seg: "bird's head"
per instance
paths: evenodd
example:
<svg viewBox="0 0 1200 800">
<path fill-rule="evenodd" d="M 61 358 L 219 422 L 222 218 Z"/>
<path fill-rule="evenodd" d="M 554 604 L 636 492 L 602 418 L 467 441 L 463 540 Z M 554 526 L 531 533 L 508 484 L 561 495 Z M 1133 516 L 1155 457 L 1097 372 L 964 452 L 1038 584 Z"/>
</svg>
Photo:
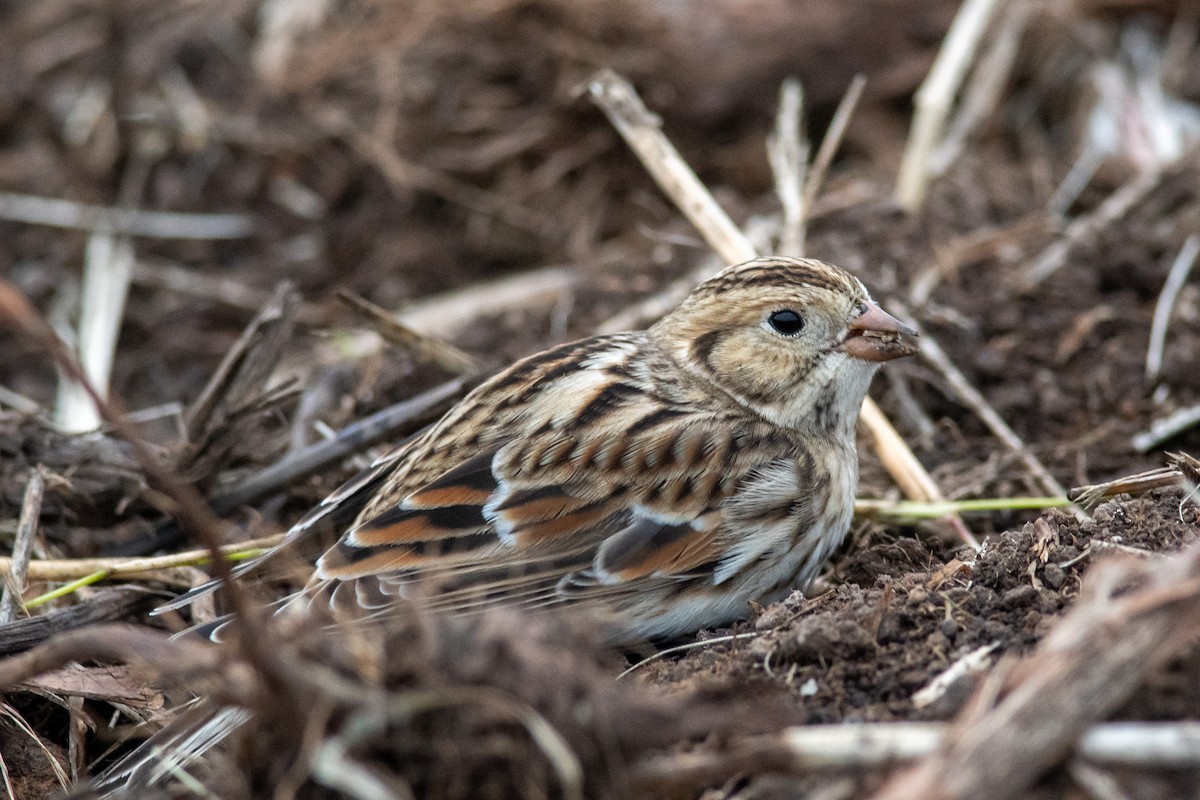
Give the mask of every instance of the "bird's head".
<svg viewBox="0 0 1200 800">
<path fill-rule="evenodd" d="M 769 257 L 729 267 L 698 286 L 678 308 L 651 328 L 651 335 L 686 371 L 713 384 L 739 402 L 778 424 L 804 430 L 852 427 L 873 374 L 881 363 L 917 352 L 911 340 L 915 332 L 882 310 L 869 295 L 862 283 L 844 270 L 817 260 Z"/>
</svg>

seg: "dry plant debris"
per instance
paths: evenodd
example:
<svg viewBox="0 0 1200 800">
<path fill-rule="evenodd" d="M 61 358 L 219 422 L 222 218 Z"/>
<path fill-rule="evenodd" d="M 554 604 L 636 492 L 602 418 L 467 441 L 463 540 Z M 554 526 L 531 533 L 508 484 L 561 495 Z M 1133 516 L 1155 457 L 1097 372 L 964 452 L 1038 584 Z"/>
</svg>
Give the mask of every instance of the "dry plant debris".
<svg viewBox="0 0 1200 800">
<path fill-rule="evenodd" d="M 1200 69 L 1195 3 L 968 3 L 948 41 L 959 3 L 874 0 L 858 3 L 719 0 L 700 13 L 670 0 L 472 0 L 466 3 L 66 2 L 0 8 L 0 265 L 13 290 L 0 299 L 11 321 L 20 296 L 60 332 L 87 327 L 95 372 L 134 411 L 132 424 L 69 436 L 50 424 L 58 379 L 48 335 L 0 338 L 0 549 L 33 559 L 22 601 L 49 594 L 88 566 L 174 565 L 161 579 L 67 591 L 0 627 L 1 675 L 29 678 L 0 700 L 0 793 L 41 798 L 113 761 L 108 749 L 144 723 L 160 695 L 172 706 L 197 693 L 258 711 L 233 742 L 152 789 L 161 796 L 460 797 L 802 797 L 943 796 L 1192 797 L 1200 772 L 1192 762 L 1117 767 L 1086 754 L 1109 720 L 1170 725 L 1200 717 L 1195 640 L 1177 632 L 1195 603 L 1194 578 L 1182 569 L 1198 532 L 1200 294 L 1191 262 L 1200 219 L 1196 149 Z M 1045 495 L 1044 486 L 1077 486 L 1091 517 L 1014 508 L 963 516 L 985 549 L 963 549 L 934 529 L 865 518 L 828 573 L 829 593 L 774 605 L 733 631 L 715 631 L 614 678 L 652 653 L 609 654 L 582 620 L 496 616 L 450 621 L 417 611 L 366 631 L 273 630 L 269 652 L 172 644 L 144 618 L 162 587 L 202 583 L 185 529 L 250 541 L 277 534 L 355 470 L 365 448 L 415 431 L 481 374 L 555 341 L 648 322 L 719 264 L 580 90 L 603 67 L 627 77 L 732 223 L 728 242 L 762 251 L 780 242 L 858 272 L 883 300 L 903 300 L 945 355 L 940 363 L 910 365 L 873 391 L 905 450 L 928 470 L 925 493 L 951 500 Z M 954 725 L 932 758 L 903 768 L 857 763 L 828 772 L 797 756 L 794 726 L 877 722 Z M 771 163 L 765 145 L 777 123 L 788 142 L 829 142 L 801 182 L 794 152 Z M 863 496 L 897 498 L 894 481 L 864 435 L 861 450 Z M 86 263 L 128 272 L 128 295 L 83 288 Z M 304 576 L 286 565 L 245 592 L 269 600 Z M 929 78 L 918 105 L 930 108 L 925 137 L 909 137 L 913 92 Z M 803 89 L 803 118 L 780 105 L 781 84 L 793 76 Z M 892 200 L 907 147 L 911 166 L 906 214 Z M 867 79 L 852 116 L 838 107 L 858 73 Z M 336 300 L 341 290 L 371 304 L 368 321 Z M 40 514 L 25 499 L 33 475 L 45 475 Z M 1120 660 L 1140 638 L 1163 658 Z M 110 310 L 81 323 L 80 297 Z M 46 671 L 72 657 L 87 663 L 73 674 Z"/>
</svg>

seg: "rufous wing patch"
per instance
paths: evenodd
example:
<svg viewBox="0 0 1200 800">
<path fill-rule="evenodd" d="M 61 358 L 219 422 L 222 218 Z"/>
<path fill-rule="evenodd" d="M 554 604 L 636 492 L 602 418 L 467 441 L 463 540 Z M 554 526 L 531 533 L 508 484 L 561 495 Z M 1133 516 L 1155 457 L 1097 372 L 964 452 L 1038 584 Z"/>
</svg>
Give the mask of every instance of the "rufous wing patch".
<svg viewBox="0 0 1200 800">
<path fill-rule="evenodd" d="M 407 508 L 424 508 L 444 506 L 475 505 L 483 506 L 497 489 L 499 484 L 493 468 L 495 450 L 488 450 L 464 461 L 406 497 L 404 504 Z"/>
<path fill-rule="evenodd" d="M 433 508 L 411 509 L 403 507 L 393 507 L 361 523 L 346 536 L 347 544 L 364 548 L 455 537 L 486 530 L 489 526 L 480 505 L 453 505 Z"/>
<path fill-rule="evenodd" d="M 624 582 L 655 575 L 680 574 L 712 562 L 719 557 L 720 549 L 713 531 L 699 521 L 693 522 L 668 523 L 646 516 L 638 516 L 630 525 L 606 539 L 597 552 L 594 569 L 601 582 L 608 583 Z"/>
</svg>

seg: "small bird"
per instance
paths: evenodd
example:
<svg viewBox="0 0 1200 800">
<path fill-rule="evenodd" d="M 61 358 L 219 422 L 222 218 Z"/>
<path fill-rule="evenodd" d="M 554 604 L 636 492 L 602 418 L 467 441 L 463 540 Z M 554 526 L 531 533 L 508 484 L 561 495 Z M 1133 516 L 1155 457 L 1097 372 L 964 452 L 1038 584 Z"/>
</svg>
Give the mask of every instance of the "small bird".
<svg viewBox="0 0 1200 800">
<path fill-rule="evenodd" d="M 879 308 L 857 277 L 817 260 L 769 257 L 730 267 L 698 286 L 676 309 L 646 331 L 585 338 L 527 357 L 480 385 L 423 434 L 379 459 L 366 473 L 340 489 L 293 529 L 293 539 L 336 506 L 371 493 L 354 523 L 320 559 L 302 600 L 368 613 L 385 609 L 419 581 L 432 606 L 460 612 L 496 604 L 541 607 L 570 603 L 593 603 L 613 612 L 620 640 L 666 639 L 744 617 L 750 601 L 769 602 L 808 585 L 849 529 L 857 486 L 856 419 L 873 374 L 882 362 L 912 354 L 915 332 Z"/>
<path fill-rule="evenodd" d="M 732 622 L 748 613 L 751 600 L 765 604 L 808 585 L 849 528 L 857 486 L 856 419 L 872 378 L 880 363 L 914 353 L 913 331 L 878 307 L 857 277 L 816 260 L 771 257 L 727 268 L 696 288 L 676 309 L 646 331 L 595 337 L 559 346 L 526 358 L 478 386 L 428 430 L 381 457 L 292 527 L 282 551 L 349 507 L 362 506 L 353 524 L 319 560 L 308 587 L 282 604 L 281 612 L 302 612 L 327 601 L 337 617 L 359 618 L 392 612 L 398 599 L 418 593 L 426 605 L 459 613 L 502 604 L 535 608 L 583 602 L 611 613 L 614 644 L 661 640 Z M 218 743 L 248 717 L 244 709 L 200 709 L 197 719 L 167 729 L 102 775 L 101 785 L 149 786 Z M 176 608 L 213 588 L 209 583 L 159 609 Z"/>
</svg>

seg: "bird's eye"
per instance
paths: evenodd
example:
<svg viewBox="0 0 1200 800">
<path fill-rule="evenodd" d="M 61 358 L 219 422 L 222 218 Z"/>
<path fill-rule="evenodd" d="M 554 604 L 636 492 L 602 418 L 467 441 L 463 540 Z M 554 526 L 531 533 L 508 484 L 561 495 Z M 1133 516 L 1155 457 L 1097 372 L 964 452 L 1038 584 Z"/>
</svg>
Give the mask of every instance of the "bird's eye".
<svg viewBox="0 0 1200 800">
<path fill-rule="evenodd" d="M 800 332 L 804 326 L 804 321 L 802 317 L 794 311 L 789 309 L 771 312 L 768 318 L 768 323 L 774 330 L 783 335 L 787 336 L 791 336 Z"/>
</svg>

